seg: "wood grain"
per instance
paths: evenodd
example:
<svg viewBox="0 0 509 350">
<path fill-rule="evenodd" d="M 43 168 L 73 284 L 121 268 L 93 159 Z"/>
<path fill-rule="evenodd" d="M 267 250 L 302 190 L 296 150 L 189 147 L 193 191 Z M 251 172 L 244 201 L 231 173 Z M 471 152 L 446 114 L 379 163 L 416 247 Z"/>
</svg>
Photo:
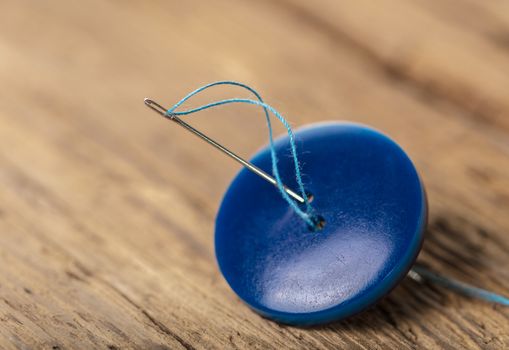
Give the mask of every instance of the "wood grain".
<svg viewBox="0 0 509 350">
<path fill-rule="evenodd" d="M 221 79 L 239 80 L 253 85 L 297 127 L 315 121 L 345 119 L 369 124 L 389 134 L 407 150 L 424 178 L 430 201 L 430 228 L 420 260 L 440 272 L 509 295 L 509 103 L 509 9 L 506 1 L 475 2 L 470 0 L 420 1 L 318 1 L 284 0 L 251 2 L 219 0 L 213 2 L 183 1 L 36 1 L 20 0 L 0 3 L 0 333 L 1 349 L 136 348 L 169 349 L 279 348 L 358 349 L 470 348 L 495 349 L 509 348 L 509 309 L 462 297 L 443 289 L 406 280 L 373 309 L 347 321 L 310 329 L 287 327 L 261 318 L 240 302 L 218 273 L 213 252 L 213 221 L 222 194 L 239 167 L 196 139 L 148 112 L 141 101 L 146 95 L 169 105 L 200 84 Z M 250 107 L 234 107 L 206 112 L 189 120 L 192 124 L 244 155 L 249 155 L 267 141 L 262 117 Z M 218 89 L 195 102 L 240 95 L 238 91 Z"/>
</svg>

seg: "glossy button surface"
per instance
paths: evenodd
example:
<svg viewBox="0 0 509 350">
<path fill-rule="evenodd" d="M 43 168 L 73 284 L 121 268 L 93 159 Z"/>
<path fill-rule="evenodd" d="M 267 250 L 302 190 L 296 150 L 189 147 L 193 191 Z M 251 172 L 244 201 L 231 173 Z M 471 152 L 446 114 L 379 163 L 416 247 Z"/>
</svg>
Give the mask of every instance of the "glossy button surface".
<svg viewBox="0 0 509 350">
<path fill-rule="evenodd" d="M 426 223 L 427 209 L 424 189 L 413 164 L 399 146 L 386 136 L 368 127 L 350 123 L 322 123 L 299 129 L 295 134 L 306 189 L 314 195 L 312 206 L 327 222 L 321 231 L 311 232 L 306 225 L 289 207 L 276 188 L 246 169 L 241 170 L 227 190 L 216 219 L 215 247 L 218 264 L 227 282 L 239 297 L 260 314 L 283 323 L 309 325 L 337 320 L 353 315 L 373 304 L 392 289 L 406 274 L 412 265 L 420 249 Z M 281 176 L 286 185 L 297 191 L 289 149 L 288 137 L 276 141 Z M 265 148 L 255 155 L 251 162 L 272 174 L 269 148 Z"/>
</svg>

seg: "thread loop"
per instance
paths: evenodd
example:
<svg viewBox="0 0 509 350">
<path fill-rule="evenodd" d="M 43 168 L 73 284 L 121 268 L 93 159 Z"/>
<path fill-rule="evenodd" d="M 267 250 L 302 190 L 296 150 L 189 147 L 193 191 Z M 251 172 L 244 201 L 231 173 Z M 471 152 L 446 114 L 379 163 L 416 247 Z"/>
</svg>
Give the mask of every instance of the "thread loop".
<svg viewBox="0 0 509 350">
<path fill-rule="evenodd" d="M 316 219 L 303 183 L 300 166 L 297 154 L 294 135 L 291 127 L 288 121 L 275 109 L 271 106 L 265 103 L 257 91 L 250 87 L 244 84 L 232 81 L 217 81 L 203 86 L 189 93 L 172 107 L 166 111 L 166 115 L 171 118 L 173 116 L 183 116 L 191 114 L 207 109 L 223 105 L 235 103 L 241 103 L 255 105 L 263 107 L 266 119 L 269 135 L 269 143 L 271 155 L 273 177 L 276 179 L 276 184 L 281 195 L 297 215 L 306 222 L 308 226 L 314 231 L 321 229 L 323 220 Z M 273 132 L 270 116 L 271 112 L 286 128 L 290 144 L 290 148 L 295 170 L 295 177 L 299 191 L 304 201 L 305 208 L 303 211 L 294 200 L 286 193 L 278 168 L 278 158 L 274 143 Z M 182 111 L 175 110 L 192 97 L 207 89 L 219 85 L 229 85 L 241 87 L 251 92 L 257 99 L 235 98 L 222 100 L 213 102 L 194 108 Z"/>
</svg>

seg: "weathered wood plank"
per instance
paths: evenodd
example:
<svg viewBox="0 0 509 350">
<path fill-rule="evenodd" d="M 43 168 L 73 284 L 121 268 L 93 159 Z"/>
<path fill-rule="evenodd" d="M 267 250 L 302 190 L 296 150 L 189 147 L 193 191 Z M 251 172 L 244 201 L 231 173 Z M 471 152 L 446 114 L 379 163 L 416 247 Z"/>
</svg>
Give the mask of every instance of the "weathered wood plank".
<svg viewBox="0 0 509 350">
<path fill-rule="evenodd" d="M 386 70 L 410 89 L 414 89 L 431 99 L 450 103 L 460 110 L 464 116 L 479 122 L 500 127 L 507 131 L 509 127 L 509 39 L 509 7 L 506 1 L 477 2 L 460 0 L 432 1 L 415 1 L 393 0 L 376 3 L 368 1 L 337 2 L 330 0 L 311 2 L 298 0 L 278 2 L 286 9 L 292 12 L 302 20 L 316 27 L 334 40 L 340 41 L 350 49 L 360 53 L 381 69 Z"/>
<path fill-rule="evenodd" d="M 53 2 L 59 6 L 21 1 L 6 4 L 0 15 L 0 80 L 9 88 L 0 95 L 0 296 L 0 339 L 6 347 L 57 347 L 280 348 L 442 348 L 459 347 L 499 349 L 509 346 L 509 311 L 461 297 L 439 288 L 406 281 L 378 306 L 354 319 L 320 328 L 300 329 L 277 325 L 254 314 L 233 295 L 216 269 L 213 251 L 213 217 L 222 193 L 238 167 L 195 139 L 147 112 L 140 101 L 147 95 L 169 103 L 203 82 L 224 78 L 242 80 L 258 87 L 265 96 L 297 125 L 327 119 L 347 119 L 372 124 L 391 135 L 406 148 L 422 172 L 429 192 L 431 211 L 429 236 L 420 259 L 438 270 L 503 293 L 509 292 L 507 228 L 509 150 L 505 136 L 491 127 L 466 122 L 464 106 L 449 102 L 451 98 L 431 99 L 365 53 L 324 30 L 321 16 L 303 20 L 314 13 L 271 2 L 233 2 L 224 0 L 211 4 L 194 2 L 89 2 L 87 7 L 70 2 Z M 267 140 L 262 119 L 249 107 L 211 111 L 191 122 L 246 155 Z M 495 101 L 504 87 L 479 80 Z M 459 47 L 478 47 L 459 36 Z M 350 36 L 358 35 L 360 28 L 342 27 Z M 232 96 L 238 93 L 221 91 L 207 97 Z M 430 19 L 409 4 L 407 12 Z M 385 42 L 365 41 L 384 51 Z M 371 10 L 352 3 L 365 15 Z M 422 70 L 428 74 L 436 74 L 436 69 Z M 324 8 L 331 17 L 335 9 Z M 434 85 L 429 91 L 441 93 Z"/>
</svg>

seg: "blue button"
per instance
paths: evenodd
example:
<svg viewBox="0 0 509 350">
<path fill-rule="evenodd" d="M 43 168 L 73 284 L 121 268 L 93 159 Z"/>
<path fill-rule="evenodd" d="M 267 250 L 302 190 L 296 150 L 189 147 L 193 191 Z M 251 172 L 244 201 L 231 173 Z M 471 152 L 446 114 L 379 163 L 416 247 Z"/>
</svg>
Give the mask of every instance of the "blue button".
<svg viewBox="0 0 509 350">
<path fill-rule="evenodd" d="M 299 129 L 295 134 L 305 187 L 313 196 L 312 207 L 325 219 L 325 226 L 321 231 L 311 232 L 303 220 L 297 216 L 283 199 L 276 188 L 246 169 L 241 170 L 231 184 L 224 197 L 216 219 L 215 247 L 217 260 L 221 271 L 229 285 L 244 302 L 261 315 L 283 323 L 298 325 L 312 325 L 343 319 L 359 312 L 374 304 L 391 290 L 407 274 L 418 254 L 423 240 L 427 217 L 427 203 L 424 188 L 417 172 L 410 159 L 394 141 L 372 128 L 352 123 L 321 123 Z M 280 160 L 278 164 L 283 183 L 296 191 L 297 187 L 287 136 L 276 140 L 276 147 Z M 253 157 L 252 163 L 271 174 L 270 148 L 264 148 Z"/>
</svg>

